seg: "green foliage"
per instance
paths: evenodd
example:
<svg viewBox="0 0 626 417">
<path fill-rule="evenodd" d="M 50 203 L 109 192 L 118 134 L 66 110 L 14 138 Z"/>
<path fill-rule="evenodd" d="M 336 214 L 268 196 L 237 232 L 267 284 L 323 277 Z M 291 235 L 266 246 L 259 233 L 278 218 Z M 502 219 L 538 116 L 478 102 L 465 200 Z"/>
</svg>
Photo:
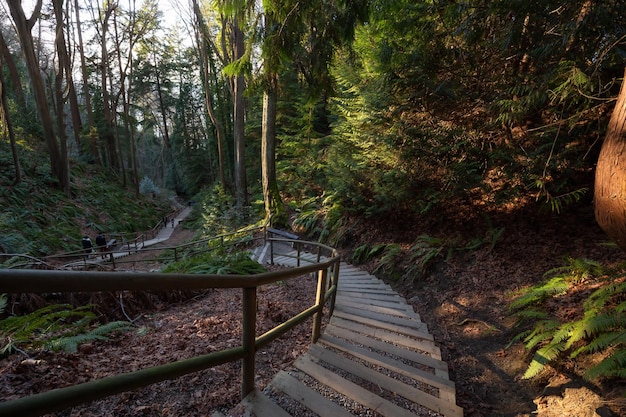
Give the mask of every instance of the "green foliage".
<svg viewBox="0 0 626 417">
<path fill-rule="evenodd" d="M 296 208 L 296 213 L 293 219 L 294 226 L 300 229 L 309 236 L 314 237 L 321 242 L 336 242 L 341 238 L 342 232 L 343 216 L 344 212 L 343 207 L 334 194 L 326 194 L 319 197 L 310 198 L 302 202 L 299 208 Z"/>
<path fill-rule="evenodd" d="M 549 211 L 559 214 L 567 206 L 569 206 L 579 201 L 588 192 L 588 188 L 584 187 L 559 195 L 554 196 L 548 189 L 547 182 L 543 177 L 536 175 L 531 175 L 531 177 L 534 181 L 534 185 L 538 190 L 536 197 L 537 201 L 543 200 L 544 207 L 548 207 Z"/>
<path fill-rule="evenodd" d="M 149 230 L 157 223 L 164 213 L 169 211 L 169 204 L 165 201 L 143 197 L 136 199 L 132 191 L 123 188 L 113 181 L 117 178 L 111 173 L 89 165 L 73 164 L 72 169 L 72 185 L 73 197 L 69 198 L 55 186 L 49 183 L 49 161 L 41 156 L 46 152 L 37 147 L 38 143 L 34 142 L 35 147 L 30 147 L 28 141 L 21 141 L 18 151 L 25 174 L 21 182 L 17 184 L 12 184 L 12 173 L 8 166 L 0 166 L 0 205 L 2 209 L 0 216 L 0 228 L 3 232 L 0 238 L 0 246 L 4 252 L 29 254 L 38 257 L 61 251 L 72 251 L 81 247 L 80 243 L 82 232 L 79 225 L 90 225 L 94 232 L 116 233 L 135 232 Z M 0 145 L 0 159 L 5 158 L 12 153 L 8 145 L 4 140 Z"/>
<path fill-rule="evenodd" d="M 89 305 L 75 308 L 67 304 L 55 304 L 44 307 L 33 312 L 22 316 L 10 316 L 0 321 L 0 355 L 7 355 L 17 351 L 25 353 L 46 350 L 76 352 L 79 344 L 90 341 L 99 340 L 108 340 L 107 336 L 116 331 L 125 331 L 131 327 L 131 323 L 120 321 L 112 322 L 94 327 L 92 323 L 96 317 Z M 6 298 L 4 294 L 0 299 L 0 315 L 6 306 Z"/>
<path fill-rule="evenodd" d="M 191 217 L 188 219 L 193 229 L 198 230 L 201 237 L 211 237 L 235 231 L 243 227 L 254 223 L 259 220 L 259 216 L 249 207 L 237 207 L 233 196 L 225 192 L 222 187 L 215 184 L 212 188 L 204 190 L 194 196 L 195 206 Z"/>
<path fill-rule="evenodd" d="M 431 265 L 436 259 L 440 259 L 448 244 L 444 239 L 436 238 L 426 235 L 420 235 L 409 250 L 410 256 L 410 263 L 405 273 L 405 279 L 410 283 L 414 283 L 413 282 L 426 274 Z"/>
<path fill-rule="evenodd" d="M 246 252 L 239 252 L 232 254 L 210 252 L 198 256 L 190 257 L 178 262 L 171 263 L 163 269 L 164 273 L 212 274 L 225 275 L 249 275 L 266 272 L 265 268 L 257 262 L 252 260 Z"/>
<path fill-rule="evenodd" d="M 145 176 L 145 178 L 144 176 L 140 182 L 139 189 L 139 190 L 141 194 L 160 194 L 160 190 L 149 177 Z"/>
<path fill-rule="evenodd" d="M 626 317 L 624 313 L 626 309 L 626 283 L 621 275 L 603 276 L 604 270 L 598 262 L 582 259 L 569 259 L 567 265 L 546 272 L 547 280 L 539 285 L 519 291 L 510 305 L 520 324 L 528 322 L 534 323 L 530 329 L 520 332 L 512 341 L 522 341 L 527 349 L 535 352 L 532 360 L 524 374 L 524 378 L 534 378 L 549 364 L 557 364 L 565 358 L 573 359 L 582 354 L 601 353 L 602 360 L 585 370 L 584 378 L 591 379 L 614 377 L 623 377 L 626 373 Z M 584 301 L 581 307 L 582 317 L 571 321 L 563 321 L 551 316 L 547 308 L 550 302 L 564 299 L 577 291 L 578 286 L 583 283 L 591 283 L 590 288 L 595 288 Z"/>
</svg>

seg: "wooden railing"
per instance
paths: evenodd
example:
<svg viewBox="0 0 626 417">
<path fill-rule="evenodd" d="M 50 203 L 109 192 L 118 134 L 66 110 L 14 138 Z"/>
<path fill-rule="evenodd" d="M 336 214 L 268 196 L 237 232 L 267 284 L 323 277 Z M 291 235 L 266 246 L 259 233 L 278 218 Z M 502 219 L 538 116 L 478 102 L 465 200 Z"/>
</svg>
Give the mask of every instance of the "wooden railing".
<svg viewBox="0 0 626 417">
<path fill-rule="evenodd" d="M 0 416 L 38 416 L 107 397 L 230 362 L 242 360 L 242 369 L 240 393 L 242 398 L 254 389 L 255 352 L 313 315 L 311 341 L 315 343 L 320 335 L 324 306 L 329 303 L 329 315 L 333 312 L 339 274 L 340 257 L 333 248 L 314 242 L 305 242 L 297 240 L 295 245 L 316 248 L 318 254 L 325 253 L 325 261 L 289 269 L 247 276 L 233 275 L 202 275 L 146 273 L 53 271 L 33 270 L 0 270 L 0 293 L 93 292 L 131 290 L 135 291 L 162 290 L 187 290 L 237 288 L 242 289 L 242 336 L 241 345 L 179 361 L 50 391 L 6 402 L 0 403 Z M 257 288 L 311 273 L 317 273 L 317 292 L 315 304 L 261 335 L 256 336 L 257 310 Z"/>
</svg>

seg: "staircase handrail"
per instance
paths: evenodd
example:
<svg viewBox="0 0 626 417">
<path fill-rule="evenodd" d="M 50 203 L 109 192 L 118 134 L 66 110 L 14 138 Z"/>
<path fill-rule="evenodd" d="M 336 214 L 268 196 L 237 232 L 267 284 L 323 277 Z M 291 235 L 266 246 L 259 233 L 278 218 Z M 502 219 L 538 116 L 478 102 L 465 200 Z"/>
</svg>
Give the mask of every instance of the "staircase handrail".
<svg viewBox="0 0 626 417">
<path fill-rule="evenodd" d="M 73 292 L 179 290 L 239 288 L 243 291 L 242 304 L 242 325 L 243 329 L 241 345 L 195 357 L 137 371 L 112 376 L 93 381 L 0 403 L 0 415 L 38 416 L 167 380 L 237 360 L 242 360 L 241 399 L 254 390 L 255 360 L 256 351 L 313 315 L 311 343 L 316 342 L 320 335 L 324 306 L 329 303 L 329 316 L 333 312 L 339 274 L 340 256 L 334 248 L 319 243 L 294 240 L 293 245 L 308 245 L 317 249 L 318 253 L 327 252 L 326 259 L 317 263 L 283 270 L 262 273 L 248 276 L 238 275 L 228 275 L 156 273 L 48 271 L 42 270 L 0 270 L 0 293 L 28 293 Z M 295 278 L 309 273 L 317 273 L 316 303 L 256 338 L 257 287 Z"/>
</svg>

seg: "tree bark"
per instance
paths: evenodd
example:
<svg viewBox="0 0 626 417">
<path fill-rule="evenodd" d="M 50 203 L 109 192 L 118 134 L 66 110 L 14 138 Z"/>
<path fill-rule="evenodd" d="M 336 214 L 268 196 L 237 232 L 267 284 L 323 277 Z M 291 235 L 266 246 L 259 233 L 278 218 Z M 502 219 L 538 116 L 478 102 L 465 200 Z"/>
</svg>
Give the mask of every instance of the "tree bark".
<svg viewBox="0 0 626 417">
<path fill-rule="evenodd" d="M 47 146 L 50 158 L 51 168 L 52 175 L 57 178 L 62 189 L 67 189 L 69 186 L 68 180 L 69 176 L 66 172 L 66 167 L 57 142 L 53 126 L 53 122 L 43 80 L 42 78 L 31 31 L 40 14 L 42 0 L 38 0 L 32 15 L 29 19 L 26 19 L 20 0 L 7 0 L 12 17 L 17 30 L 18 35 L 24 56 L 28 72 L 31 80 L 33 92 L 44 139 Z"/>
<path fill-rule="evenodd" d="M 4 38 L 0 30 L 0 60 L 3 60 L 7 67 L 9 71 L 9 77 L 11 81 L 14 93 L 20 109 L 25 109 L 26 107 L 25 100 L 18 69 Z"/>
<path fill-rule="evenodd" d="M 103 106 L 103 113 L 105 124 L 105 130 L 103 133 L 103 137 L 107 146 L 109 166 L 117 172 L 118 164 L 118 159 L 115 136 L 113 132 L 114 128 L 114 113 L 110 97 L 109 89 L 107 83 L 109 64 L 107 45 L 107 35 L 109 20 L 116 6 L 114 3 L 107 3 L 103 18 L 101 22 L 102 27 L 101 38 L 101 82 Z"/>
<path fill-rule="evenodd" d="M 207 29 L 197 1 L 193 0 L 193 5 L 197 23 L 199 36 L 198 45 L 200 56 L 202 72 L 202 77 L 204 82 L 205 104 L 209 118 L 216 131 L 218 154 L 219 175 L 222 188 L 225 192 L 227 186 L 226 181 L 225 168 L 224 147 L 225 139 L 224 126 L 216 116 L 213 106 L 210 78 L 210 72 L 211 68 L 209 59 L 210 43 L 207 33 Z"/>
<path fill-rule="evenodd" d="M 64 173 L 67 177 L 64 181 L 64 191 L 67 196 L 71 196 L 70 183 L 70 169 L 67 144 L 67 137 L 65 129 L 65 104 L 64 87 L 63 82 L 67 81 L 69 94 L 73 92 L 71 81 L 71 73 L 68 53 L 64 37 L 63 0 L 54 0 L 53 5 L 56 22 L 56 37 L 55 41 L 58 60 L 58 67 L 55 79 L 55 95 L 57 103 L 57 112 L 56 116 L 57 122 L 57 128 L 61 146 L 61 152 L 62 162 L 65 167 Z M 76 129 L 80 128 L 80 116 L 76 122 L 74 111 L 78 113 L 78 105 L 76 101 L 75 106 L 71 105 L 72 109 L 72 119 L 74 123 L 78 123 L 79 126 L 73 126 L 77 144 L 79 144 L 79 135 Z"/>
<path fill-rule="evenodd" d="M 595 186 L 595 214 L 597 222 L 607 234 L 622 250 L 626 252 L 626 80 L 623 80 L 616 104 L 610 120 L 605 139 L 600 152 L 596 169 Z"/>
<path fill-rule="evenodd" d="M 4 133 L 8 135 L 10 143 L 15 171 L 15 177 L 14 184 L 20 183 L 22 179 L 21 170 L 15 137 L 8 109 L 8 103 L 6 89 L 6 85 L 4 77 L 3 65 L 4 65 L 3 55 L 1 53 L 0 56 L 0 120 L 4 122 Z"/>
<path fill-rule="evenodd" d="M 102 164 L 97 141 L 97 135 L 94 134 L 94 121 L 91 103 L 91 98 L 89 88 L 87 67 L 83 41 L 80 14 L 80 10 L 78 0 L 75 0 L 76 25 L 78 40 L 78 50 L 80 55 L 81 65 L 83 96 L 85 101 L 85 105 L 87 117 L 87 122 L 89 134 L 88 135 L 89 145 L 91 149 L 92 156 L 95 164 L 100 165 Z"/>
<path fill-rule="evenodd" d="M 235 168 L 234 172 L 235 182 L 235 194 L 236 204 L 241 207 L 247 205 L 247 186 L 245 156 L 245 107 L 244 98 L 245 80 L 243 74 L 237 74 L 235 77 L 233 90 L 234 94 L 233 114 L 234 124 Z M 242 58 L 245 52 L 244 35 L 239 25 L 237 16 L 233 23 L 234 49 L 234 61 L 238 60 Z"/>
<path fill-rule="evenodd" d="M 264 92 L 263 103 L 262 132 L 261 154 L 262 182 L 266 216 L 268 219 L 273 214 L 277 214 L 281 212 L 282 206 L 276 176 L 276 165 L 275 161 L 276 141 L 277 88 L 277 84 L 276 77 L 270 75 L 267 87 Z"/>
</svg>

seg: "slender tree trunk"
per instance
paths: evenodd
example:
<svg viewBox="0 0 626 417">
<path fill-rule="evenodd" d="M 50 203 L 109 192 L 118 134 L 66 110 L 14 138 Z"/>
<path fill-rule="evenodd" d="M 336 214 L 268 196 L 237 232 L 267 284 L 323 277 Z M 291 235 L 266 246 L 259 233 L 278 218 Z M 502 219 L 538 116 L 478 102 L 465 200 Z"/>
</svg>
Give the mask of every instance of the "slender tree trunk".
<svg viewBox="0 0 626 417">
<path fill-rule="evenodd" d="M 595 203 L 595 214 L 597 222 L 607 234 L 622 250 L 626 252 L 626 188 L 623 184 L 626 184 L 626 78 L 622 83 L 616 104 L 610 120 L 605 139 L 600 152 L 596 170 L 594 199 Z"/>
<path fill-rule="evenodd" d="M 15 171 L 15 177 L 14 184 L 20 183 L 22 179 L 21 169 L 18 154 L 15 137 L 8 109 L 8 102 L 3 68 L 4 62 L 2 53 L 0 55 L 0 119 L 3 123 L 4 129 L 4 136 L 8 135 L 10 143 Z"/>
<path fill-rule="evenodd" d="M 60 141 L 62 162 L 64 166 L 64 173 L 66 177 L 62 183 L 64 184 L 64 191 L 67 196 L 71 196 L 70 183 L 70 171 L 67 142 L 67 137 L 65 127 L 65 112 L 64 81 L 66 77 L 70 81 L 72 76 L 66 73 L 66 69 L 69 73 L 69 58 L 67 52 L 64 36 L 63 0 L 54 0 L 53 5 L 56 23 L 56 39 L 55 39 L 58 61 L 58 68 L 55 80 L 54 97 L 56 98 L 57 108 L 56 116 L 57 122 L 57 128 Z M 80 142 L 77 137 L 77 144 Z"/>
<path fill-rule="evenodd" d="M 81 64 L 82 83 L 83 95 L 85 103 L 87 118 L 89 145 L 91 149 L 92 156 L 95 164 L 102 165 L 99 149 L 97 141 L 99 137 L 94 132 L 95 128 L 94 123 L 88 79 L 88 74 L 83 42 L 80 15 L 80 10 L 78 0 L 75 0 L 76 25 L 78 40 L 78 48 L 80 56 Z"/>
<path fill-rule="evenodd" d="M 52 175 L 59 180 L 62 189 L 67 189 L 70 185 L 65 183 L 68 177 L 65 164 L 57 143 L 53 126 L 53 122 L 46 94 L 45 88 L 36 54 L 32 35 L 31 31 L 33 26 L 40 14 L 42 0 L 39 0 L 36 5 L 31 18 L 26 19 L 20 0 L 7 0 L 13 20 L 15 24 L 31 81 L 36 105 L 44 139 L 47 145 L 50 158 Z"/>
<path fill-rule="evenodd" d="M 21 84 L 20 75 L 14 60 L 9 50 L 1 31 L 0 32 L 0 60 L 3 60 L 7 66 L 9 73 L 9 77 L 11 81 L 14 93 L 20 109 L 26 109 L 24 94 Z"/>
<path fill-rule="evenodd" d="M 276 77 L 268 77 L 270 79 L 264 92 L 263 103 L 262 132 L 261 154 L 262 162 L 261 166 L 262 170 L 262 182 L 266 216 L 268 219 L 273 213 L 278 215 L 282 210 L 282 206 L 276 176 L 275 151 L 276 153 L 276 125 L 277 103 L 277 84 Z"/>
<path fill-rule="evenodd" d="M 205 104 L 209 118 L 216 130 L 218 154 L 219 175 L 222 189 L 226 191 L 225 161 L 224 154 L 225 133 L 223 125 L 216 116 L 213 105 L 210 77 L 211 66 L 210 65 L 209 54 L 211 50 L 205 23 L 197 2 L 194 0 L 193 5 L 197 23 L 199 36 L 198 45 L 200 56 L 205 97 Z"/>
<path fill-rule="evenodd" d="M 113 132 L 114 128 L 114 117 L 107 81 L 109 73 L 109 63 L 107 45 L 106 41 L 109 21 L 110 17 L 114 10 L 115 6 L 111 3 L 107 3 L 102 22 L 101 55 L 101 63 L 102 67 L 101 80 L 104 119 L 105 121 L 105 130 L 103 134 L 105 142 L 107 147 L 109 164 L 115 171 L 118 171 L 118 159 L 115 136 Z"/>
<path fill-rule="evenodd" d="M 233 105 L 235 160 L 235 197 L 237 205 L 241 207 L 247 205 L 247 186 L 245 156 L 245 108 L 244 97 L 245 81 L 243 73 L 235 76 L 233 92 L 234 92 L 234 101 Z M 238 24 L 238 19 L 235 17 L 233 24 L 234 46 L 234 61 L 242 58 L 245 52 L 244 35 Z"/>
</svg>

